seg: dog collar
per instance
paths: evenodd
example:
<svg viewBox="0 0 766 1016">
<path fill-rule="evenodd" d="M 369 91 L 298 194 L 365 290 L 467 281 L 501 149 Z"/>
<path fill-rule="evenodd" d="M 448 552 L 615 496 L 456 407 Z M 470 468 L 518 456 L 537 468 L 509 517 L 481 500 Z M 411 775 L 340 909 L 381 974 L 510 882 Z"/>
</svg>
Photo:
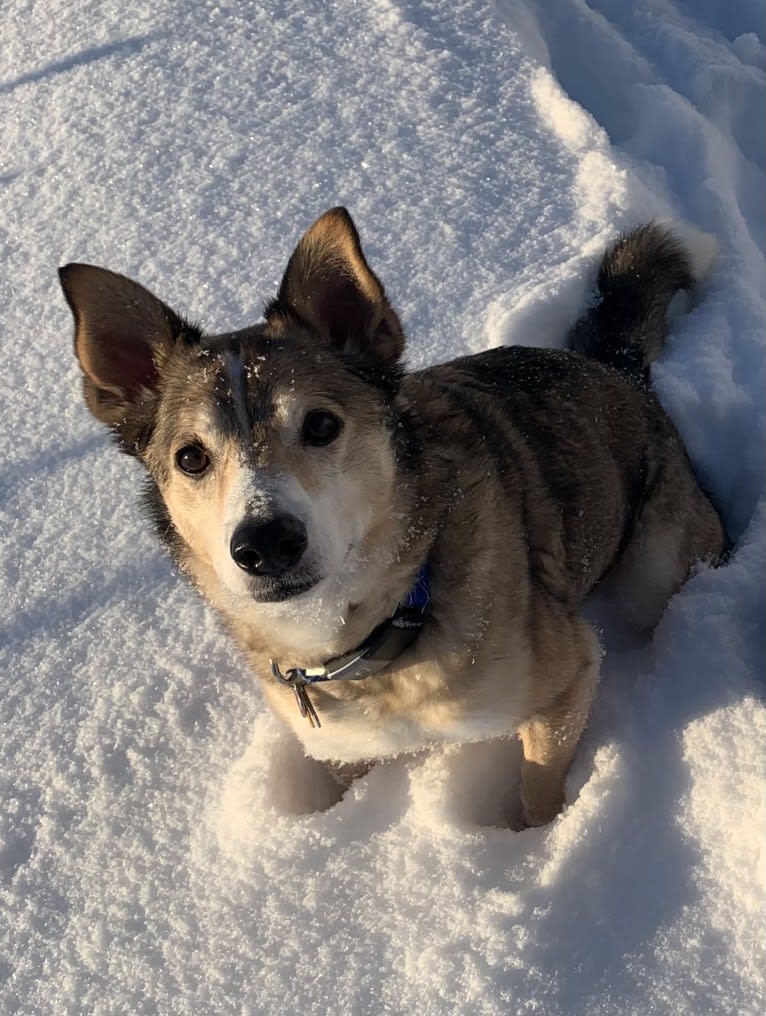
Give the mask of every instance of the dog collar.
<svg viewBox="0 0 766 1016">
<path fill-rule="evenodd" d="M 319 668 L 292 668 L 283 673 L 274 659 L 270 660 L 272 674 L 281 683 L 292 688 L 301 715 L 308 719 L 312 727 L 321 727 L 321 723 L 308 694 L 307 687 L 313 684 L 334 681 L 361 680 L 374 675 L 385 669 L 415 642 L 425 622 L 425 612 L 430 601 L 429 565 L 425 564 L 418 574 L 415 584 L 408 594 L 399 604 L 391 617 L 377 626 L 367 638 L 353 651 L 331 659 Z"/>
</svg>

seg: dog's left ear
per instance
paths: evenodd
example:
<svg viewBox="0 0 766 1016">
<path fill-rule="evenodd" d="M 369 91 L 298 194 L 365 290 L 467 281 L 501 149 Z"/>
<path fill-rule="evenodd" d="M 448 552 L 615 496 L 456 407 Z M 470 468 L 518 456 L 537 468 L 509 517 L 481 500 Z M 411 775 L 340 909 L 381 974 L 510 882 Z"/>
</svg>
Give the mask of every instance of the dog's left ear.
<svg viewBox="0 0 766 1016">
<path fill-rule="evenodd" d="M 303 236 L 289 261 L 277 298 L 266 310 L 267 320 L 274 325 L 284 320 L 287 313 L 296 316 L 314 329 L 323 338 L 344 352 L 355 353 L 381 365 L 393 365 L 404 350 L 404 336 L 399 319 L 387 299 L 382 285 L 365 260 L 354 223 L 345 208 L 339 207 L 330 210 L 320 217 Z"/>
</svg>

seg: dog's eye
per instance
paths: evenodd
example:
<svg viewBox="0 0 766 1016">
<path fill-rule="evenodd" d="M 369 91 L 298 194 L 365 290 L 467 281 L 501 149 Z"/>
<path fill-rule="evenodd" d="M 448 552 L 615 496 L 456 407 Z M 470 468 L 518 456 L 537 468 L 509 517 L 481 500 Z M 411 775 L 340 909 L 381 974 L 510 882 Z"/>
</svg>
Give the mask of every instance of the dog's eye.
<svg viewBox="0 0 766 1016">
<path fill-rule="evenodd" d="M 183 472 L 189 475 L 200 475 L 206 471 L 211 463 L 208 455 L 204 449 L 198 444 L 190 444 L 180 448 L 176 453 L 175 458 L 177 467 Z"/>
<path fill-rule="evenodd" d="M 302 439 L 304 444 L 314 446 L 324 446 L 330 444 L 339 435 L 342 425 L 342 421 L 332 413 L 324 410 L 315 410 L 308 413 L 304 420 L 302 431 Z"/>
</svg>

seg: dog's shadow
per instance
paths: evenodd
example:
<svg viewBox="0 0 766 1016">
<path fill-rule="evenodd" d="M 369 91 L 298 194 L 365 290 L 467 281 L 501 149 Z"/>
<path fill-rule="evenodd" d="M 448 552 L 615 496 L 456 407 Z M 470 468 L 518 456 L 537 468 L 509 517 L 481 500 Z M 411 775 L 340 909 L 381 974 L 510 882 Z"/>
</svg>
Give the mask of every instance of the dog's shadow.
<svg viewBox="0 0 766 1016">
<path fill-rule="evenodd" d="M 520 774 L 522 755 L 521 743 L 516 736 L 482 742 L 462 744 L 446 752 L 443 761 L 449 789 L 444 803 L 445 817 L 459 825 L 516 830 L 523 828 L 521 817 Z"/>
</svg>

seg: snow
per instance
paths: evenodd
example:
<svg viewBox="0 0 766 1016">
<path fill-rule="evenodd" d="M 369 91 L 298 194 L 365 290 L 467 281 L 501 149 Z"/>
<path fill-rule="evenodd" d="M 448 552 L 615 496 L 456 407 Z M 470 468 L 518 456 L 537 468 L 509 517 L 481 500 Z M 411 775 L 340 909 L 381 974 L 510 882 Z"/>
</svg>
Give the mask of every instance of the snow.
<svg viewBox="0 0 766 1016">
<path fill-rule="evenodd" d="M 764 40 L 761 2 L 706 0 L 506 0 L 220 3 L 15 2 L 4 17 L 0 178 L 3 322 L 0 621 L 0 1012 L 30 1014 L 473 1014 L 754 1016 L 764 1010 L 764 558 Z M 515 832 L 495 825 L 517 806 L 517 744 L 472 745 L 377 766 L 330 811 L 302 814 L 328 797 L 320 772 L 293 752 L 215 620 L 160 555 L 137 509 L 140 469 L 114 452 L 80 400 L 69 315 L 55 281 L 56 265 L 82 259 L 130 274 L 214 330 L 255 320 L 301 231 L 325 208 L 346 203 L 408 331 L 413 366 L 507 342 L 555 346 L 584 303 L 599 254 L 618 230 L 651 216 L 684 220 L 716 237 L 720 251 L 694 308 L 676 322 L 654 380 L 736 542 L 728 566 L 699 571 L 670 605 L 650 643 L 630 642 L 595 601 L 607 651 L 600 695 L 570 776 L 567 809 L 549 828 Z"/>
</svg>

